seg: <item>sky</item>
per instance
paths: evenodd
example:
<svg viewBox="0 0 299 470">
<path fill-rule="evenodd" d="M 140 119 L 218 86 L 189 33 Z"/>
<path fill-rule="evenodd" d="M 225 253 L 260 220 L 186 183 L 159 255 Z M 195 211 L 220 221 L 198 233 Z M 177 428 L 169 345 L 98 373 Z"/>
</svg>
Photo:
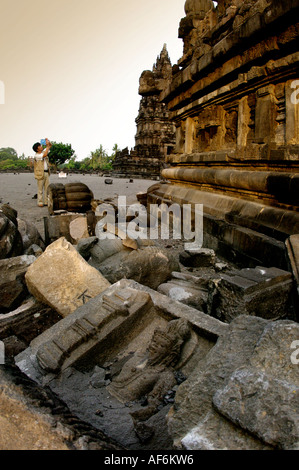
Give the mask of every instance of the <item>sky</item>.
<svg viewBox="0 0 299 470">
<path fill-rule="evenodd" d="M 44 138 L 72 145 L 78 160 L 82 160 L 101 145 L 110 154 L 115 143 L 122 149 L 135 147 L 136 123 L 141 97 L 138 92 L 140 74 L 145 70 L 151 70 L 165 43 L 173 65 L 183 56 L 183 41 L 177 37 L 180 20 L 185 16 L 184 10 L 185 0 L 1 0 L 0 57 L 0 148 L 13 147 L 20 156 L 23 152 L 26 157 L 33 155 L 32 145 Z"/>
</svg>

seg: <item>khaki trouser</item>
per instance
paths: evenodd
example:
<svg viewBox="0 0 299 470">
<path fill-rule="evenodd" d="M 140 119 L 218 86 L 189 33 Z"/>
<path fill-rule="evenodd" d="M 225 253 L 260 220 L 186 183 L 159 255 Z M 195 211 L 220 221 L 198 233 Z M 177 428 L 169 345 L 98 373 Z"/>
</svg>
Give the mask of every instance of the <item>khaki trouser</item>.
<svg viewBox="0 0 299 470">
<path fill-rule="evenodd" d="M 45 176 L 41 179 L 37 179 L 38 195 L 37 201 L 38 205 L 42 205 L 47 204 L 47 191 L 49 184 L 49 173 L 45 172 L 44 175 Z"/>
</svg>

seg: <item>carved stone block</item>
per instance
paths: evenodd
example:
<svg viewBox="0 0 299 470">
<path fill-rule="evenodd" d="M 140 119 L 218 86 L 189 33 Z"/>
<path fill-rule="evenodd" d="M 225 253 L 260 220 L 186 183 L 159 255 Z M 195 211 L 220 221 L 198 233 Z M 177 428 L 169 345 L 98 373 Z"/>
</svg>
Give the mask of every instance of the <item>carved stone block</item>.
<svg viewBox="0 0 299 470">
<path fill-rule="evenodd" d="M 229 322 L 237 316 L 246 314 L 274 320 L 285 317 L 291 310 L 291 294 L 293 286 L 292 273 L 275 268 L 255 267 L 257 268 L 248 268 L 228 274 L 222 274 L 222 278 L 216 287 L 216 293 L 213 300 L 213 307 L 211 313 L 218 318 Z"/>
</svg>

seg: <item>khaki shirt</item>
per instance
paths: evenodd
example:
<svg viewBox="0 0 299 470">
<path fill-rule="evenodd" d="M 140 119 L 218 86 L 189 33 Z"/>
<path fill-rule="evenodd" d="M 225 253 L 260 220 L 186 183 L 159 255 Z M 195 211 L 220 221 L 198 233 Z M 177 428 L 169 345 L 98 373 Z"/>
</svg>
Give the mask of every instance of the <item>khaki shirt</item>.
<svg viewBox="0 0 299 470">
<path fill-rule="evenodd" d="M 34 159 L 34 173 L 35 179 L 43 179 L 45 170 L 49 171 L 49 164 L 48 157 L 43 158 L 44 152 L 40 153 L 41 154 L 36 153 Z"/>
</svg>

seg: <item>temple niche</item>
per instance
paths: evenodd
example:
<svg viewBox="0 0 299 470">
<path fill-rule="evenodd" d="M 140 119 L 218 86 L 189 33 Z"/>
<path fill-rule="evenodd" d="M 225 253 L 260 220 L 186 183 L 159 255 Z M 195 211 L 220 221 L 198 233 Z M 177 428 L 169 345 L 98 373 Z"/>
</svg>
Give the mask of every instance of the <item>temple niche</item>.
<svg viewBox="0 0 299 470">
<path fill-rule="evenodd" d="M 166 156 L 166 168 L 162 170 L 162 177 L 168 182 L 148 194 L 148 203 L 167 202 L 203 204 L 204 216 L 204 245 L 235 260 L 240 255 L 252 265 L 277 262 L 277 267 L 287 268 L 285 260 L 285 241 L 290 235 L 299 233 L 299 170 L 298 41 L 298 1 L 290 0 L 284 2 L 259 0 L 221 0 L 214 2 L 207 0 L 187 0 L 185 4 L 185 17 L 180 21 L 179 36 L 184 42 L 183 56 L 173 68 L 173 76 L 160 95 L 161 102 L 166 104 L 176 128 L 176 142 L 173 152 Z"/>
<path fill-rule="evenodd" d="M 139 112 L 136 119 L 137 131 L 135 138 L 135 147 L 130 152 L 127 148 L 117 153 L 113 165 L 113 172 L 114 176 L 156 179 L 160 177 L 161 170 L 164 165 L 166 155 L 172 153 L 175 142 L 175 127 L 169 118 L 169 112 L 166 104 L 159 100 L 159 96 L 161 92 L 170 82 L 172 74 L 172 67 L 166 46 L 165 44 L 161 53 L 153 67 L 152 71 L 147 70 L 142 73 L 140 79 L 139 93 L 142 97 L 140 103 Z"/>
</svg>

